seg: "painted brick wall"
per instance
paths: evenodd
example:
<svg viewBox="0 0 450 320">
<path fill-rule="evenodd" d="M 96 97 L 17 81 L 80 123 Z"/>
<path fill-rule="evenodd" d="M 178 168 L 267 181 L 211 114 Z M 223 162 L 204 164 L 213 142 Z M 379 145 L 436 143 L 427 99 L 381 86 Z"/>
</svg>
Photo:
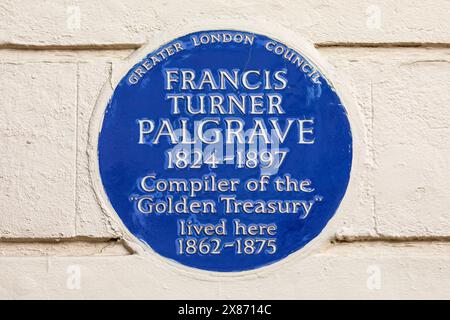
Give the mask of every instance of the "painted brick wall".
<svg viewBox="0 0 450 320">
<path fill-rule="evenodd" d="M 0 5 L 0 207 L 0 298 L 352 298 L 450 298 L 450 67 L 450 0 L 311 1 L 142 1 L 17 1 L 1 0 Z M 302 259 L 292 258 L 268 270 L 226 276 L 183 269 L 147 253 L 125 237 L 113 214 L 98 203 L 89 169 L 89 124 L 101 87 L 115 83 L 124 60 L 148 41 L 155 41 L 171 30 L 182 32 L 193 21 L 204 27 L 226 25 L 240 29 L 258 25 L 294 33 L 315 47 L 322 59 L 328 63 L 327 71 L 349 97 L 351 112 L 355 115 L 358 162 L 351 181 L 355 194 L 350 204 L 339 211 L 331 227 L 332 234 L 319 249 Z"/>
</svg>

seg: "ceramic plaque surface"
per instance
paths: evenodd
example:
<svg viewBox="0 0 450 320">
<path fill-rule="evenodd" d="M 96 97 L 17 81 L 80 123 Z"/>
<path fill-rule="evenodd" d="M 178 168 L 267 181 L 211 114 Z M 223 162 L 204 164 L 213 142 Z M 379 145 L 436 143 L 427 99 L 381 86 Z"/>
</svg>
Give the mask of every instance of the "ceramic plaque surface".
<svg viewBox="0 0 450 320">
<path fill-rule="evenodd" d="M 219 30 L 199 32 L 178 38 L 150 53 L 130 70 L 117 86 L 106 108 L 98 143 L 99 170 L 104 189 L 112 206 L 129 231 L 159 255 L 193 268 L 224 272 L 250 270 L 276 262 L 301 249 L 320 233 L 335 213 L 345 193 L 349 181 L 352 158 L 352 136 L 345 109 L 333 88 L 311 61 L 287 45 L 263 35 L 236 31 Z"/>
</svg>

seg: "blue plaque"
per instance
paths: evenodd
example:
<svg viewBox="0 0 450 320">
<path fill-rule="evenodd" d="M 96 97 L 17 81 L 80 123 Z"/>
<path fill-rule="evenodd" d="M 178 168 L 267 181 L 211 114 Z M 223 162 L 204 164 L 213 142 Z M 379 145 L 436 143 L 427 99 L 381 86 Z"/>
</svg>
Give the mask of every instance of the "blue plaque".
<svg viewBox="0 0 450 320">
<path fill-rule="evenodd" d="M 104 189 L 112 206 L 131 233 L 160 255 L 187 266 L 206 270 L 224 272 L 251 270 L 274 263 L 303 248 L 320 233 L 335 213 L 346 191 L 352 163 L 352 136 L 346 112 L 334 89 L 314 64 L 295 50 L 278 41 L 259 34 L 226 30 L 217 30 L 193 33 L 174 40 L 150 53 L 130 70 L 117 86 L 106 108 L 98 143 L 99 170 Z"/>
</svg>

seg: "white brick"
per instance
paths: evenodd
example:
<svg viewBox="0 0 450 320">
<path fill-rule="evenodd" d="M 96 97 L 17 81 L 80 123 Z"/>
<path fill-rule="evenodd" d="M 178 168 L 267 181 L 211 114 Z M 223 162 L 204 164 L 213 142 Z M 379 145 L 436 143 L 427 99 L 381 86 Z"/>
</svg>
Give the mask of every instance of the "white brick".
<svg viewBox="0 0 450 320">
<path fill-rule="evenodd" d="M 256 25 L 270 20 L 301 34 L 306 38 L 315 43 L 425 43 L 449 43 L 448 31 L 450 27 L 448 16 L 450 5 L 449 1 L 392 0 L 376 1 L 366 0 L 334 1 L 318 0 L 297 1 L 293 0 L 280 2 L 253 0 L 244 1 L 234 0 L 215 2 L 207 0 L 189 1 L 189 5 L 180 5 L 180 1 L 152 2 L 141 0 L 132 0 L 125 3 L 118 0 L 103 2 L 83 0 L 74 4 L 63 1 L 42 1 L 38 2 L 30 0 L 18 2 L 10 0 L 3 1 L 0 16 L 0 43 L 11 44 L 47 46 L 60 45 L 91 45 L 135 46 L 146 42 L 147 36 L 156 30 L 183 28 L 187 22 L 229 20 L 246 21 Z"/>
<path fill-rule="evenodd" d="M 450 197 L 448 196 L 450 188 L 450 172 L 447 167 L 450 156 L 450 146 L 448 142 L 450 138 L 450 60 L 440 60 L 429 55 L 424 59 L 405 59 L 400 63 L 386 67 L 381 79 L 377 79 L 373 93 L 377 173 L 375 177 L 376 193 L 376 214 L 378 221 L 379 233 L 396 236 L 450 236 Z"/>
<path fill-rule="evenodd" d="M 135 255 L 119 257 L 90 257 L 0 258 L 0 298 L 41 298 L 106 299 L 110 298 L 163 299 L 275 299 L 279 298 L 290 299 L 314 298 L 331 299 L 368 299 L 372 298 L 385 299 L 403 298 L 426 299 L 450 299 L 450 281 L 447 275 L 450 267 L 449 245 L 415 245 L 411 244 L 387 245 L 367 244 L 361 245 L 348 245 L 332 247 L 319 254 L 314 255 L 302 260 L 293 259 L 288 263 L 280 264 L 273 269 L 240 276 L 219 276 L 206 273 L 183 271 L 175 267 L 170 267 L 159 259 Z M 80 271 L 80 289 L 66 286 L 74 274 L 74 270 Z"/>
<path fill-rule="evenodd" d="M 57 237 L 74 235 L 75 209 L 75 151 L 76 129 L 76 66 L 72 64 L 46 63 L 0 64 L 0 146 L 2 153 L 0 160 L 0 237 Z"/>
<path fill-rule="evenodd" d="M 95 106 L 98 95 L 103 85 L 109 83 L 111 68 L 111 63 L 106 61 L 98 61 L 100 62 L 79 63 L 78 68 L 79 77 L 78 82 L 78 124 L 77 179 L 77 218 L 76 231 L 78 236 L 103 237 L 120 237 L 121 233 L 118 227 L 111 218 L 110 214 L 116 214 L 105 212 L 100 206 L 97 200 L 91 181 L 89 170 L 89 160 L 87 154 L 87 149 L 89 137 L 89 124 L 93 110 Z"/>
<path fill-rule="evenodd" d="M 382 48 L 378 49 L 361 48 L 359 49 L 321 49 L 322 53 L 334 66 L 335 78 L 339 79 L 350 78 L 348 86 L 361 109 L 364 122 L 366 143 L 369 151 L 365 160 L 369 167 L 367 173 L 370 187 L 368 191 L 374 202 L 371 210 L 375 223 L 375 235 L 383 237 L 446 237 L 450 235 L 450 214 L 448 210 L 450 199 L 448 195 L 450 176 L 446 168 L 450 153 L 450 110 L 448 106 L 450 102 L 450 56 L 446 50 L 436 49 L 429 50 L 419 49 Z M 370 211 L 366 209 L 343 216 L 344 226 L 339 232 L 341 237 L 364 237 L 368 223 L 367 217 Z"/>
</svg>

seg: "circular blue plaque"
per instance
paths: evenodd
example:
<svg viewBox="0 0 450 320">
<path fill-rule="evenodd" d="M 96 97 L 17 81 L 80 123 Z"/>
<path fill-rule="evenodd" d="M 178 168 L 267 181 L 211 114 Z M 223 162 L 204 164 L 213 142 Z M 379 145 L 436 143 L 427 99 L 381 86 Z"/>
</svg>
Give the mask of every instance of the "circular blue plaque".
<svg viewBox="0 0 450 320">
<path fill-rule="evenodd" d="M 293 49 L 278 41 L 259 34 L 226 30 L 217 30 L 193 33 L 174 40 L 150 53 L 130 70 L 117 86 L 106 108 L 98 143 L 98 156 L 101 179 L 110 203 L 130 232 L 160 255 L 191 267 L 207 270 L 225 272 L 250 270 L 276 262 L 301 249 L 320 233 L 335 213 L 346 191 L 352 163 L 352 136 L 346 112 L 336 92 L 313 63 Z"/>
</svg>

